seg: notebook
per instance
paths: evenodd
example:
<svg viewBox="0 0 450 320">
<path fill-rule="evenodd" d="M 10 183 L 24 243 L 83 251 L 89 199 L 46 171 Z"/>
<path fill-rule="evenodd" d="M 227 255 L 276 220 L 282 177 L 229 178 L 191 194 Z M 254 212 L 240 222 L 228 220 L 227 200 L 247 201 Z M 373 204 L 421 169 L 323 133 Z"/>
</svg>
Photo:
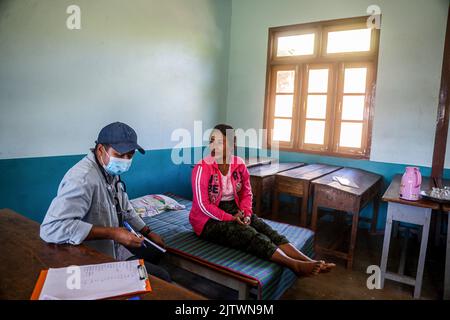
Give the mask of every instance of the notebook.
<svg viewBox="0 0 450 320">
<path fill-rule="evenodd" d="M 131 261 L 124 261 L 75 267 L 59 268 L 52 268 L 41 271 L 40 275 L 33 292 L 31 300 L 89 300 L 102 299 L 149 292 L 151 288 L 146 269 L 143 260 L 133 260 Z"/>
</svg>

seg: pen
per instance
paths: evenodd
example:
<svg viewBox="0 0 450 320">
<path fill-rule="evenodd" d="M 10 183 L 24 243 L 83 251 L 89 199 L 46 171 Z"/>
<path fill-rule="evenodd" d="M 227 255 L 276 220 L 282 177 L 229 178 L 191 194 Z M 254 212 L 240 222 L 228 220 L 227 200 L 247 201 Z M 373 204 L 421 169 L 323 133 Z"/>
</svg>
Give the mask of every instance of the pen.
<svg viewBox="0 0 450 320">
<path fill-rule="evenodd" d="M 129 231 L 139 238 L 142 238 L 142 235 L 138 234 L 128 223 L 129 222 L 123 221 L 124 227 Z M 145 243 L 146 242 L 142 242 L 142 246 L 147 247 Z M 144 239 L 145 241 L 145 238 Z"/>
</svg>

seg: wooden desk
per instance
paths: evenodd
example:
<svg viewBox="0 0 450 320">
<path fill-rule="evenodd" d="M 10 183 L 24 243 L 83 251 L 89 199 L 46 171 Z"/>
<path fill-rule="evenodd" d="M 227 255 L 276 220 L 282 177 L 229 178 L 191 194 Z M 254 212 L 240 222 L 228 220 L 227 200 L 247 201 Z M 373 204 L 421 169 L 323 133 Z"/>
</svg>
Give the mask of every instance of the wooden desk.
<svg viewBox="0 0 450 320">
<path fill-rule="evenodd" d="M 311 164 L 279 173 L 275 175 L 275 183 L 274 198 L 272 208 L 272 214 L 278 217 L 279 211 L 279 194 L 284 193 L 299 198 L 300 203 L 299 204 L 300 210 L 299 214 L 300 222 L 300 226 L 305 227 L 307 226 L 308 203 L 311 192 L 311 181 L 338 170 L 342 167 L 331 166 L 322 164 Z"/>
<path fill-rule="evenodd" d="M 8 209 L 2 209 L 0 213 L 0 275 L 0 299 L 12 299 L 29 300 L 41 270 L 51 268 L 67 267 L 71 265 L 79 265 L 105 263 L 116 261 L 113 258 L 82 245 L 78 246 L 46 244 L 39 236 L 39 224 L 27 218 Z M 150 280 L 153 292 L 141 295 L 141 299 L 152 300 L 171 300 L 200 299 L 204 298 L 192 292 L 150 275 Z"/>
<path fill-rule="evenodd" d="M 376 224 L 378 215 L 379 201 L 382 184 L 382 176 L 363 170 L 351 168 L 344 168 L 313 181 L 314 195 L 312 219 L 311 229 L 316 232 L 318 215 L 318 208 L 321 207 L 352 213 L 353 217 L 350 244 L 349 249 L 347 253 L 337 251 L 333 249 L 316 246 L 316 252 L 320 252 L 347 260 L 347 269 L 352 268 L 359 218 L 359 213 L 369 202 L 373 201 L 372 231 L 376 229 Z M 358 185 L 359 188 L 355 188 L 344 186 L 333 180 L 333 176 L 339 176 L 347 179 Z"/>
<path fill-rule="evenodd" d="M 306 165 L 303 163 L 298 162 L 288 163 L 279 163 L 277 162 L 264 165 L 255 166 L 248 169 L 250 174 L 251 183 L 254 200 L 254 212 L 259 215 L 263 215 L 262 209 L 262 203 L 263 197 L 266 193 L 270 195 L 270 200 L 272 200 L 272 190 L 274 186 L 275 178 L 275 174 L 288 170 Z"/>
<path fill-rule="evenodd" d="M 247 167 L 248 168 L 249 168 L 261 165 L 266 165 L 271 163 L 275 161 L 276 160 L 272 158 L 262 157 L 251 157 L 245 159 L 245 163 Z"/>
<path fill-rule="evenodd" d="M 429 231 L 432 210 L 438 210 L 440 207 L 438 203 L 425 199 L 421 199 L 417 201 L 410 201 L 399 198 L 400 185 L 402 176 L 396 175 L 381 200 L 388 202 L 387 217 L 385 230 L 381 263 L 381 286 L 384 287 L 385 278 L 398 282 L 414 286 L 414 298 L 419 298 L 421 293 L 422 281 L 426 255 Z M 417 272 L 416 278 L 408 277 L 403 274 L 406 251 L 404 248 L 400 261 L 399 273 L 387 272 L 387 264 L 393 221 L 405 222 L 422 226 L 422 235 Z M 421 190 L 429 190 L 433 185 L 432 180 L 423 176 L 422 181 Z"/>
</svg>

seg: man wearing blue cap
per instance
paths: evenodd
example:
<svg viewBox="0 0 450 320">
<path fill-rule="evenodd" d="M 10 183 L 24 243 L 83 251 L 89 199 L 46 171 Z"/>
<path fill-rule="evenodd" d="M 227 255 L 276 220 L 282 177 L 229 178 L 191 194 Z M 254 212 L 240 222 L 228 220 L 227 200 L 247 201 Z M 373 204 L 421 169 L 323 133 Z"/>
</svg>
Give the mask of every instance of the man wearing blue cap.
<svg viewBox="0 0 450 320">
<path fill-rule="evenodd" d="M 48 210 L 40 229 L 40 235 L 43 240 L 50 243 L 78 245 L 82 243 L 119 260 L 138 258 L 144 259 L 149 273 L 170 282 L 170 277 L 166 270 L 156 265 L 161 257 L 161 252 L 152 246 L 144 247 L 142 238 L 123 228 L 124 224 L 129 226 L 160 246 L 165 247 L 164 242 L 160 236 L 150 230 L 136 213 L 129 201 L 124 185 L 119 176 L 129 170 L 136 149 L 144 155 L 145 151 L 137 143 L 137 133 L 125 123 L 115 122 L 103 128 L 100 132 L 94 149 L 85 157 L 67 172 L 60 184 L 57 195 L 53 200 Z"/>
</svg>

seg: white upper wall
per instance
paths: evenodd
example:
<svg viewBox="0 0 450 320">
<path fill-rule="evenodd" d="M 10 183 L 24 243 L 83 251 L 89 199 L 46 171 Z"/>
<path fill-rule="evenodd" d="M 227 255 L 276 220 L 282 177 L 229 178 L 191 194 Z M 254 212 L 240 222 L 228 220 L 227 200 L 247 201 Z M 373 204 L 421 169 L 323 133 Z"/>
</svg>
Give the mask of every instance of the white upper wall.
<svg viewBox="0 0 450 320">
<path fill-rule="evenodd" d="M 0 0 L 0 159 L 11 158 L 82 154 L 92 147 L 100 129 L 112 121 L 123 121 L 136 129 L 140 144 L 147 149 L 169 148 L 177 143 L 170 141 L 172 130 L 179 128 L 193 129 L 194 120 L 204 120 L 204 127 L 210 127 L 225 117 L 226 104 L 231 1 L 224 0 L 129 0 L 69 0 Z M 66 7 L 75 3 L 81 7 L 81 30 L 70 31 L 66 27 Z"/>
<path fill-rule="evenodd" d="M 269 27 L 279 26 L 367 15 L 366 10 L 368 6 L 374 4 L 380 6 L 382 13 L 381 33 L 374 121 L 371 160 L 385 162 L 431 166 L 435 129 L 447 15 L 449 4 L 448 0 L 316 0 L 233 0 L 232 5 L 231 35 L 227 109 L 227 121 L 235 127 L 246 128 L 262 128 L 263 120 L 268 32 Z M 446 163 L 446 168 L 450 167 L 450 141 Z"/>
</svg>

